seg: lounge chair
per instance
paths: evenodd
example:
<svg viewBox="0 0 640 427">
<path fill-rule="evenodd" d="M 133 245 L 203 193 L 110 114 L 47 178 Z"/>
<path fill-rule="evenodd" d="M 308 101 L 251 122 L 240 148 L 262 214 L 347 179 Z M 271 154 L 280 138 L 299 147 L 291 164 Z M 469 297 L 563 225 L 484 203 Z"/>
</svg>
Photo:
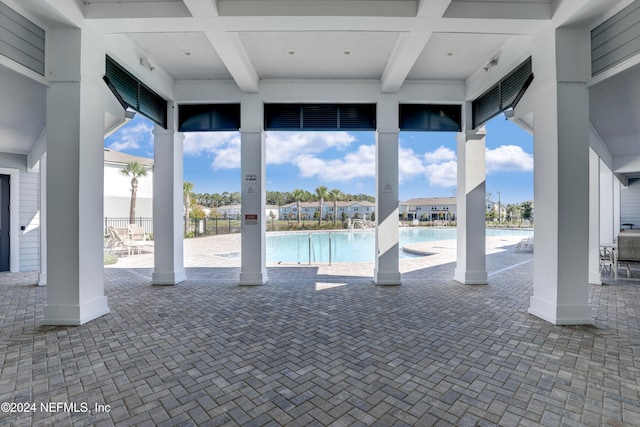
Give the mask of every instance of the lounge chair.
<svg viewBox="0 0 640 427">
<path fill-rule="evenodd" d="M 534 248 L 534 237 L 526 237 L 516 244 L 515 249 L 515 251 L 529 251 L 533 252 Z"/>
<path fill-rule="evenodd" d="M 140 249 L 149 248 L 153 248 L 154 244 L 149 235 L 142 226 L 134 224 L 128 224 L 128 236 L 130 241 L 138 245 Z"/>
<path fill-rule="evenodd" d="M 150 237 L 143 227 L 139 225 L 133 224 L 128 224 L 128 235 L 131 240 L 138 241 L 151 241 Z"/>
<path fill-rule="evenodd" d="M 133 251 L 134 255 L 137 251 L 138 255 L 141 251 L 141 246 L 136 242 L 130 239 L 128 235 L 128 228 L 118 228 L 110 226 L 109 225 L 108 230 L 110 236 L 110 240 L 108 246 L 112 252 L 119 249 L 126 250 L 129 256 Z"/>
</svg>

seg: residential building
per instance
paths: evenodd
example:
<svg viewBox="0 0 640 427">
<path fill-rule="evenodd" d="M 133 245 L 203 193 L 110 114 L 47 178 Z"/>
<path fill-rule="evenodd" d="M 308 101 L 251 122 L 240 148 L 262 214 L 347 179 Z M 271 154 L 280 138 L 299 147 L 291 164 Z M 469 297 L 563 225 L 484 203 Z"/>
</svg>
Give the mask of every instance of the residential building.
<svg viewBox="0 0 640 427">
<path fill-rule="evenodd" d="M 455 197 L 438 197 L 434 198 L 414 198 L 400 203 L 399 211 L 401 219 L 405 219 L 405 214 L 407 220 L 438 221 L 438 220 L 451 221 L 455 220 L 456 216 L 456 206 L 457 202 Z"/>
<path fill-rule="evenodd" d="M 358 219 L 371 219 L 371 215 L 375 213 L 375 204 L 368 201 L 336 201 L 337 219 L 345 218 Z M 315 219 L 319 208 L 319 202 L 300 202 L 300 219 Z M 297 219 L 297 212 L 298 206 L 296 201 L 288 204 L 284 205 L 279 208 L 279 219 Z M 326 201 L 322 206 L 322 218 L 327 219 L 332 218 L 334 206 L 332 202 Z"/>
</svg>

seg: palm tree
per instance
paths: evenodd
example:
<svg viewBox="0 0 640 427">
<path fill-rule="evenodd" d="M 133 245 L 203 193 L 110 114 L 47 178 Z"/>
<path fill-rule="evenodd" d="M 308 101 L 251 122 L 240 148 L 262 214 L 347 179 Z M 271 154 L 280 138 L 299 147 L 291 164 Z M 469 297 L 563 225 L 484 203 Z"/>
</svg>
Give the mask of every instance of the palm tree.
<svg viewBox="0 0 640 427">
<path fill-rule="evenodd" d="M 184 229 L 184 233 L 186 236 L 188 225 L 189 213 L 191 201 L 191 194 L 194 187 L 193 183 L 184 180 L 183 185 L 183 200 L 185 211 Z"/>
<path fill-rule="evenodd" d="M 131 177 L 131 194 L 130 213 L 129 224 L 135 224 L 135 212 L 137 193 L 138 181 L 138 177 L 146 176 L 148 167 L 137 161 L 129 161 L 125 167 L 120 170 L 122 174 Z"/>
<path fill-rule="evenodd" d="M 318 197 L 319 201 L 319 224 L 321 227 L 322 221 L 322 208 L 324 203 L 324 199 L 329 196 L 328 195 L 327 188 L 326 186 L 320 186 L 316 188 L 316 196 Z"/>
<path fill-rule="evenodd" d="M 303 190 L 301 189 L 296 189 L 291 192 L 292 199 L 293 198 L 296 202 L 298 228 L 300 225 L 300 202 L 302 198 L 304 198 L 305 194 Z"/>
<path fill-rule="evenodd" d="M 331 190 L 330 189 L 329 194 L 333 200 L 333 224 L 335 228 L 337 217 L 337 201 L 341 199 L 343 195 L 343 193 L 338 189 L 335 188 Z"/>
</svg>

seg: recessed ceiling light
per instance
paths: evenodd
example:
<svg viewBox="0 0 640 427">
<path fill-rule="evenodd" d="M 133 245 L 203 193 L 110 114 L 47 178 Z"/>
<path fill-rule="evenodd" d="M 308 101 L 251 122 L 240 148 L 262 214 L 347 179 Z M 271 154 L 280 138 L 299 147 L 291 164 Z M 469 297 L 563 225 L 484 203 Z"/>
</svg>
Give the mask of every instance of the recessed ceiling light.
<svg viewBox="0 0 640 427">
<path fill-rule="evenodd" d="M 351 55 L 352 51 L 349 49 L 345 49 L 343 52 L 344 56 L 345 54 L 346 56 Z"/>
<path fill-rule="evenodd" d="M 192 51 L 188 50 L 182 50 L 181 52 L 183 55 L 188 57 L 193 55 Z"/>
<path fill-rule="evenodd" d="M 450 50 L 446 52 L 446 56 L 449 57 L 455 56 L 457 53 L 457 51 L 455 50 Z"/>
<path fill-rule="evenodd" d="M 291 56 L 297 55 L 296 54 L 296 50 L 292 49 L 291 49 L 287 51 L 287 54 Z"/>
</svg>

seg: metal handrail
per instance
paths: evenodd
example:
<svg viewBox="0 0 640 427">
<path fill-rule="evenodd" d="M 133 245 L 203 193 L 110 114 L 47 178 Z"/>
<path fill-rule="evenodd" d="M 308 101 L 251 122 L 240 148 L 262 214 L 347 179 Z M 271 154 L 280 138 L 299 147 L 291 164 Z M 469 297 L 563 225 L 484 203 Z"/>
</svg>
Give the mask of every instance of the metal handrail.
<svg viewBox="0 0 640 427">
<path fill-rule="evenodd" d="M 312 251 L 313 247 L 312 242 L 312 236 L 314 233 L 309 232 L 311 233 L 308 233 L 308 265 L 311 265 L 312 261 Z M 333 264 L 332 263 L 332 234 L 330 231 L 328 235 L 329 241 L 328 239 L 329 249 L 329 265 Z M 315 261 L 315 256 L 314 258 L 314 263 Z"/>
</svg>

